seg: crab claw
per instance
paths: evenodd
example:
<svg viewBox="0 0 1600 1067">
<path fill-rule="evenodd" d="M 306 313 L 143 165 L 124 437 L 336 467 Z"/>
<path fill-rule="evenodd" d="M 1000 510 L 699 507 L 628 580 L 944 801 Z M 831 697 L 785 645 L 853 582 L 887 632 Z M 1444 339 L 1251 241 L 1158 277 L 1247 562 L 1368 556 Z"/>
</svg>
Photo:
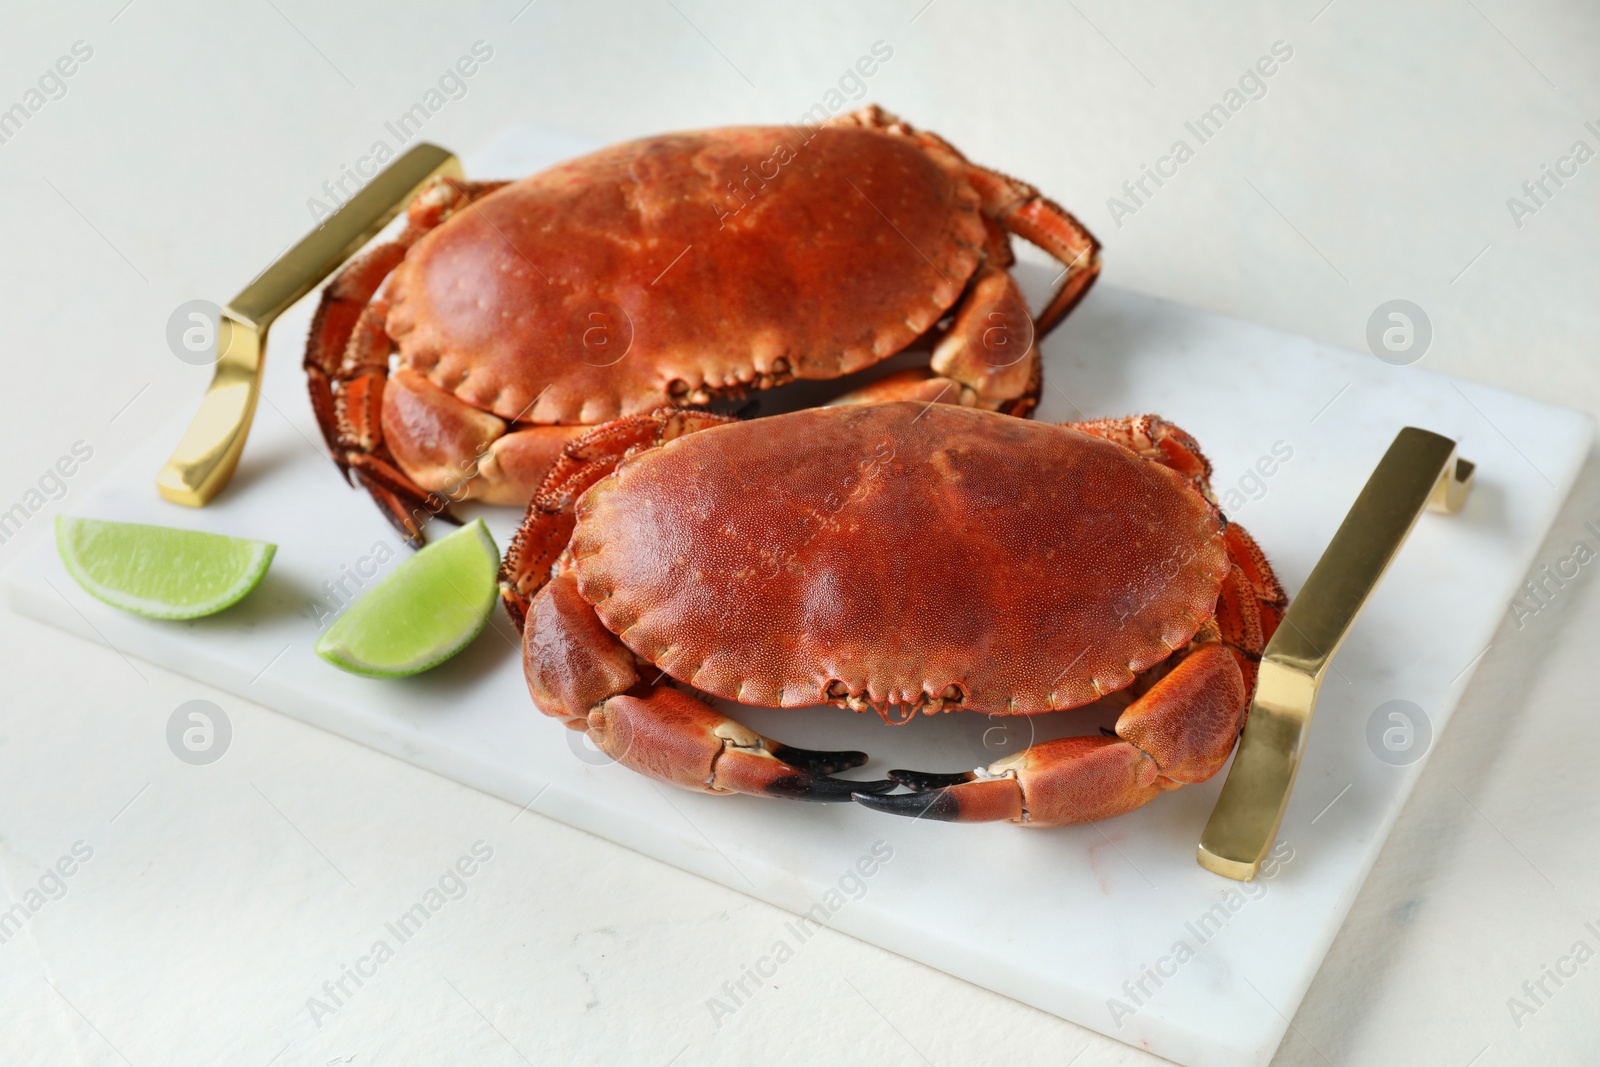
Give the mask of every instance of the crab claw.
<svg viewBox="0 0 1600 1067">
<path fill-rule="evenodd" d="M 959 784 L 894 795 L 873 795 L 862 792 L 852 796 L 854 801 L 871 809 L 910 817 L 951 822 L 1020 821 L 1023 815 L 1022 794 L 1014 779 L 1002 777 L 980 780 L 975 778 Z M 943 775 L 919 775 L 915 772 L 902 772 L 930 779 L 952 777 Z"/>
<path fill-rule="evenodd" d="M 524 672 L 534 704 L 542 711 L 587 734 L 595 746 L 619 763 L 661 781 L 688 789 L 721 794 L 735 793 L 806 800 L 848 802 L 854 793 L 873 794 L 894 790 L 893 780 L 852 781 L 831 777 L 835 772 L 861 766 L 868 760 L 864 752 L 810 750 L 771 740 L 678 689 L 645 683 L 639 678 L 636 655 L 605 628 L 581 593 L 575 573 L 567 569 L 554 577 L 528 602 L 507 582 L 502 584 L 502 595 L 515 620 L 522 611 Z"/>
<path fill-rule="evenodd" d="M 715 739 L 722 748 L 713 758 L 708 784 L 714 792 L 735 792 L 817 802 L 849 802 L 854 794 L 872 795 L 892 791 L 899 784 L 891 780 L 853 781 L 832 777 L 834 771 L 856 767 L 866 762 L 866 754 L 854 751 L 815 751 L 792 747 L 763 737 L 743 725 L 706 709 L 722 720 L 707 733 L 707 740 Z"/>
<path fill-rule="evenodd" d="M 960 784 L 974 780 L 977 776 L 975 772 L 933 773 L 899 769 L 894 769 L 887 772 L 888 778 L 915 791 L 922 791 Z"/>
<path fill-rule="evenodd" d="M 780 744 L 771 750 L 773 755 L 783 761 L 817 775 L 831 775 L 841 770 L 851 769 L 863 765 L 869 758 L 865 752 L 851 750 L 831 751 L 811 750 Z M 894 783 L 890 782 L 888 788 L 892 788 Z"/>
<path fill-rule="evenodd" d="M 1007 821 L 1033 826 L 1061 826 L 1100 820 L 1133 811 L 1164 791 L 1210 778 L 1225 762 L 1237 737 L 1248 696 L 1236 657 L 1224 645 L 1213 643 L 1199 646 L 1121 714 L 1114 736 L 1067 737 L 1037 744 L 977 771 L 946 774 L 892 770 L 889 778 L 915 791 L 881 796 L 859 791 L 852 799 L 866 807 L 895 814 L 951 822 Z"/>
<path fill-rule="evenodd" d="M 1128 742 L 1100 737 L 1069 737 L 1036 745 L 976 772 L 937 774 L 909 771 L 890 772 L 892 778 L 918 791 L 888 796 L 858 795 L 855 802 L 876 810 L 918 818 L 952 822 L 1006 821 L 1032 825 L 1061 825 L 1098 820 L 1129 811 L 1159 794 L 1164 787 L 1153 760 Z"/>
<path fill-rule="evenodd" d="M 696 790 L 828 802 L 848 802 L 856 794 L 871 795 L 891 791 L 899 784 L 891 780 L 853 781 L 832 777 L 831 772 L 862 765 L 866 754 L 853 751 L 814 751 L 785 745 L 763 736 L 689 696 L 672 689 L 645 686 L 604 700 L 589 711 L 585 725 L 596 746 L 627 766 L 664 781 Z"/>
<path fill-rule="evenodd" d="M 816 802 L 849 802 L 855 794 L 872 795 L 892 791 L 899 784 L 891 780 L 853 781 L 832 777 L 832 771 L 858 766 L 866 761 L 866 754 L 852 751 L 831 752 L 800 749 L 770 740 L 708 708 L 704 721 L 720 720 L 702 735 L 705 744 L 716 743 L 720 749 L 711 756 L 710 773 L 703 786 L 715 792 L 734 792 Z M 669 690 L 659 692 L 658 706 L 675 697 L 687 702 L 693 699 Z M 613 716 L 622 702 L 632 699 L 623 696 L 610 701 L 604 706 Z M 596 716 L 591 715 L 592 730 Z M 699 715 L 699 709 L 689 709 Z"/>
<path fill-rule="evenodd" d="M 873 796 L 893 790 L 897 783 L 887 779 L 871 781 L 854 781 L 803 772 L 774 779 L 766 784 L 764 791 L 770 796 L 820 802 L 847 802 L 858 796 Z"/>
</svg>

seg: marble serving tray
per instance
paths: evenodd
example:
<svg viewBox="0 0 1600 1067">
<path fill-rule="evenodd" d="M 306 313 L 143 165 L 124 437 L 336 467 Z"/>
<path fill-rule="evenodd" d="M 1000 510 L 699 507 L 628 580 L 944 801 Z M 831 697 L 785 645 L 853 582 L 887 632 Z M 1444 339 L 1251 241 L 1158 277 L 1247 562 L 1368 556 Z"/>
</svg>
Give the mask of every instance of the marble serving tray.
<svg viewBox="0 0 1600 1067">
<path fill-rule="evenodd" d="M 1408 423 L 1449 435 L 1478 467 L 1475 493 L 1459 516 L 1425 515 L 1333 665 L 1274 857 L 1256 883 L 1233 883 L 1198 867 L 1194 850 L 1223 778 L 1165 795 L 1138 812 L 1099 825 L 1044 831 L 910 821 L 847 805 L 811 805 L 672 792 L 617 766 L 532 709 L 504 619 L 459 658 L 415 680 L 383 682 L 345 675 L 317 659 L 311 645 L 345 596 L 400 559 L 402 548 L 365 496 L 347 489 L 322 450 L 298 363 L 313 300 L 304 300 L 277 323 L 255 426 L 232 484 L 208 507 L 195 511 L 161 501 L 152 480 L 188 419 L 188 411 L 130 456 L 73 510 L 78 515 L 169 524 L 272 540 L 281 547 L 265 584 L 233 610 L 191 623 L 160 623 L 123 614 L 85 595 L 62 569 L 50 537 L 41 537 L 3 573 L 5 595 L 16 610 L 221 688 L 784 908 L 1186 1065 L 1264 1064 L 1270 1059 L 1325 953 L 1577 473 L 1591 434 L 1582 414 L 1102 285 L 1045 344 L 1047 389 L 1037 417 L 1058 421 L 1155 410 L 1196 435 L 1215 464 L 1218 496 L 1264 547 L 1293 595 L 1397 430 Z M 1008 724 L 954 714 L 891 729 L 871 717 L 825 709 L 739 712 L 755 728 L 808 748 L 864 748 L 876 758 L 853 776 L 876 777 L 889 767 L 968 768 L 1040 738 L 1092 731 L 1103 719 L 1067 713 Z M 516 126 L 464 162 L 471 177 L 517 176 L 588 147 L 569 138 Z M 1432 736 L 1409 765 L 1379 758 L 1369 740 L 1369 718 L 1392 699 L 1420 708 Z M 502 547 L 520 516 L 508 508 L 482 510 Z M 1049 284 L 1049 271 L 1023 265 L 1018 274 L 1036 299 Z"/>
</svg>

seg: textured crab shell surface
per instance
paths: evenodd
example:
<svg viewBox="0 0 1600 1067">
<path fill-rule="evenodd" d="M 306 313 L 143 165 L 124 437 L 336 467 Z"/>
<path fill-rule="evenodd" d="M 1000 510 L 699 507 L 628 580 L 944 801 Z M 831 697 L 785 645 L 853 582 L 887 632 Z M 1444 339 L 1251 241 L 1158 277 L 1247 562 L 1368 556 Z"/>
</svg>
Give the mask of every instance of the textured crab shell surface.
<svg viewBox="0 0 1600 1067">
<path fill-rule="evenodd" d="M 570 552 L 580 591 L 606 627 L 645 660 L 708 693 L 749 704 L 786 707 L 839 702 L 844 693 L 883 705 L 959 706 L 991 713 L 1031 714 L 1081 706 L 1120 688 L 1185 645 L 1212 615 L 1229 565 L 1223 538 L 1225 520 L 1186 477 L 1111 442 L 1070 429 L 946 405 L 909 403 L 814 410 L 704 429 L 628 459 L 580 498 Z"/>
<path fill-rule="evenodd" d="M 675 403 L 695 389 L 734 389 L 757 378 L 831 378 L 869 366 L 920 337 L 955 303 L 979 262 L 987 231 L 965 162 L 946 149 L 860 127 L 825 127 L 802 141 L 791 127 L 747 127 L 676 134 L 619 144 L 510 184 L 453 215 L 417 242 L 390 279 L 387 329 L 408 365 L 473 407 L 522 423 L 594 423 Z M 579 340 L 595 323 L 611 332 L 602 358 Z"/>
</svg>

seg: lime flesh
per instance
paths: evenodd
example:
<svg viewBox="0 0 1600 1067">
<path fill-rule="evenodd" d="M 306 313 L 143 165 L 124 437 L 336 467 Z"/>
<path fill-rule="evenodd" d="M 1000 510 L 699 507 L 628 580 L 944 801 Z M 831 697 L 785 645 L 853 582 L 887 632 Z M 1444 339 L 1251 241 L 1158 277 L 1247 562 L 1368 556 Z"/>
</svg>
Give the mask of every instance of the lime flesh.
<svg viewBox="0 0 1600 1067">
<path fill-rule="evenodd" d="M 319 639 L 314 649 L 324 660 L 344 670 L 369 677 L 396 678 L 423 672 L 456 655 L 474 640 L 487 624 L 497 597 L 499 553 L 481 518 L 417 552 L 351 605 Z"/>
<path fill-rule="evenodd" d="M 56 522 L 57 548 L 66 569 L 87 592 L 113 606 L 148 617 L 172 620 L 191 619 L 213 614 L 237 602 L 258 585 L 273 559 L 275 544 L 169 527 L 58 516 Z"/>
</svg>

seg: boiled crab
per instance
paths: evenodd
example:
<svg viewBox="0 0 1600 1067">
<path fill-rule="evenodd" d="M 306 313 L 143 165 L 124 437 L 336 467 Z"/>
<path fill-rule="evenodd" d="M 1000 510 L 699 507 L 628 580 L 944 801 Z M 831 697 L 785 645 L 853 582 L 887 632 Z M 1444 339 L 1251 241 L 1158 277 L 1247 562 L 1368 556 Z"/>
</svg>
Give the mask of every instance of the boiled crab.
<svg viewBox="0 0 1600 1067">
<path fill-rule="evenodd" d="M 867 368 L 897 353 L 953 315 L 934 347 L 929 367 L 892 373 L 845 400 L 934 399 L 1025 415 L 1037 399 L 1040 377 L 1036 339 L 1058 324 L 1099 273 L 1098 243 L 1072 216 L 1030 186 L 970 162 L 944 141 L 872 106 L 814 127 L 745 127 L 665 135 L 613 146 L 513 183 L 438 180 L 413 201 L 404 233 L 354 259 L 324 290 L 304 357 L 313 407 L 337 464 L 360 481 L 408 539 L 420 544 L 420 520 L 450 499 L 525 505 L 564 446 L 589 425 L 660 408 L 701 405 L 801 379 L 830 379 Z M 1060 284 L 1035 323 L 1011 275 L 1010 233 L 1025 238 L 1063 262 Z"/>
<path fill-rule="evenodd" d="M 1218 511 L 1208 489 L 1210 467 L 1189 435 L 1154 416 L 1057 426 L 944 404 L 898 403 L 806 410 L 743 423 L 702 412 L 663 412 L 617 420 L 571 442 L 534 499 L 502 569 L 503 600 L 523 631 L 524 669 L 534 703 L 625 765 L 663 781 L 705 792 L 856 801 L 877 809 L 936 819 L 1052 826 L 1121 815 L 1166 790 L 1212 777 L 1231 753 L 1254 687 L 1259 656 L 1287 606 L 1285 595 L 1252 538 Z M 1021 716 L 1082 707 L 1115 693 L 1127 700 L 1113 735 L 1047 740 L 974 772 L 946 775 L 893 770 L 883 782 L 848 781 L 832 775 L 866 761 L 862 752 L 813 752 L 776 743 L 672 686 L 673 681 L 731 701 L 773 708 L 831 704 L 888 716 L 963 710 Z"/>
</svg>

